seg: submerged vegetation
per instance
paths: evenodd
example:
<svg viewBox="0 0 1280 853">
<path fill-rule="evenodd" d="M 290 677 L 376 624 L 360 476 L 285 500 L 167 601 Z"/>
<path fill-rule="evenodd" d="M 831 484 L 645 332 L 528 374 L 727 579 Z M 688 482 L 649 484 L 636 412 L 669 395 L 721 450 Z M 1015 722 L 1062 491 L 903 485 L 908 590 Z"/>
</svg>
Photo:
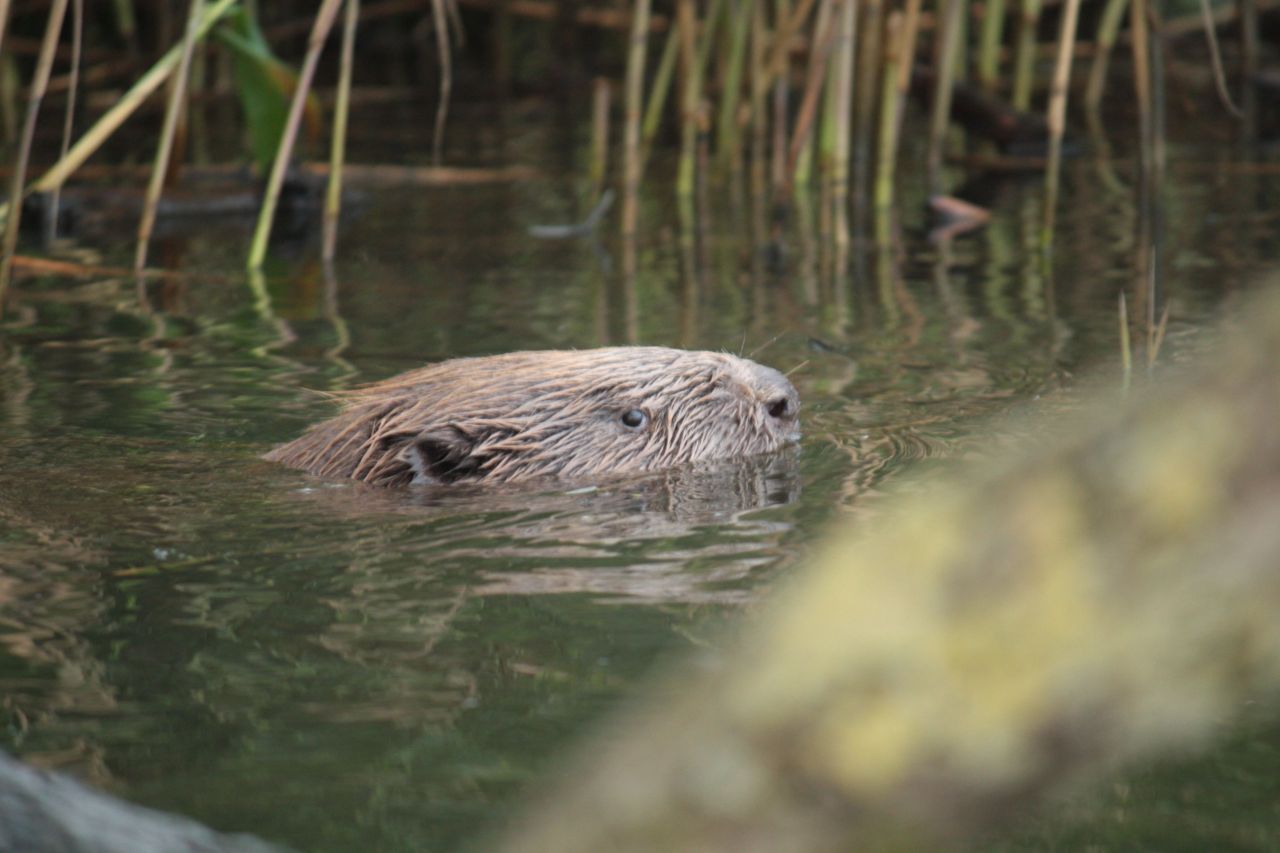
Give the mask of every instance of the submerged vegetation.
<svg viewBox="0 0 1280 853">
<path fill-rule="evenodd" d="M 0 2 L 0 110 L 11 165 L 0 294 L 9 277 L 24 199 L 40 198 L 46 236 L 57 230 L 58 192 L 125 122 L 168 86 L 137 237 L 136 269 L 141 272 L 160 194 L 194 152 L 208 149 L 202 103 L 233 88 L 239 99 L 253 163 L 266 182 L 247 266 L 261 267 L 283 182 L 305 120 L 306 137 L 318 143 L 327 117 L 331 149 L 322 254 L 334 256 L 352 86 L 387 78 L 386 46 L 412 58 L 421 87 L 434 86 L 431 163 L 440 166 L 450 99 L 538 84 L 582 69 L 595 79 L 592 162 L 584 166 L 599 194 L 607 177 L 611 91 L 623 92 L 619 185 L 622 235 L 634 235 L 639 226 L 637 201 L 654 149 L 669 138 L 679 146 L 674 191 L 683 223 L 696 220 L 697 187 L 708 181 L 744 178 L 779 218 L 817 192 L 819 233 L 841 256 L 856 237 L 883 244 L 892 234 L 899 172 L 923 164 L 934 208 L 958 230 L 980 224 L 982 211 L 951 200 L 945 165 L 961 149 L 967 162 L 1043 171 L 1046 186 L 1040 243 L 1051 246 L 1063 150 L 1085 138 L 1067 112 L 1077 65 L 1088 64 L 1078 127 L 1105 149 L 1106 99 L 1137 105 L 1138 194 L 1148 197 L 1164 161 L 1166 46 L 1172 36 L 1204 30 L 1210 50 L 1205 61 L 1226 121 L 1238 122 L 1243 139 L 1257 133 L 1262 59 L 1258 19 L 1271 0 L 1244 0 L 1215 12 L 1205 0 L 1170 20 L 1152 0 L 1107 0 L 1082 9 L 1080 0 L 1059 3 L 944 0 L 929 8 L 919 0 L 678 0 L 620 5 L 466 0 L 399 0 L 264 4 L 243 0 L 190 0 L 183 19 L 173 4 L 127 1 L 87 9 L 81 0 L 27 3 Z M 929 116 L 923 150 L 907 144 L 902 122 L 914 92 Z M 312 91 L 322 55 L 329 57 L 323 76 L 336 91 L 328 117 Z M 1117 80 L 1113 53 L 1128 43 L 1132 73 Z M 62 129 L 58 155 L 45 143 L 55 119 Z M 455 65 L 468 72 L 466 92 L 454 95 Z M 1230 28 L 1229 70 L 1215 32 Z M 104 94 L 126 87 L 108 110 L 99 109 Z M 341 49 L 325 48 L 340 25 Z"/>
</svg>

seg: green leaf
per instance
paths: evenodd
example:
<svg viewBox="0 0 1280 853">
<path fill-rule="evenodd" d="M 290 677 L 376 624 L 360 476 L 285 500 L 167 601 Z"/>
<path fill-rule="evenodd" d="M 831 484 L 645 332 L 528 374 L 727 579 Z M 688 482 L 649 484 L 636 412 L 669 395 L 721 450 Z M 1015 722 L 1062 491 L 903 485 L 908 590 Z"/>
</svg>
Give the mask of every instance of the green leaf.
<svg viewBox="0 0 1280 853">
<path fill-rule="evenodd" d="M 231 51 L 238 94 L 244 111 L 252 156 L 259 170 L 264 173 L 268 171 L 275 157 L 287 118 L 291 98 L 297 86 L 297 74 L 272 53 L 256 20 L 242 7 L 228 14 L 214 34 Z M 308 96 L 306 108 L 308 138 L 317 137 L 321 123 L 319 103 L 314 96 Z"/>
</svg>

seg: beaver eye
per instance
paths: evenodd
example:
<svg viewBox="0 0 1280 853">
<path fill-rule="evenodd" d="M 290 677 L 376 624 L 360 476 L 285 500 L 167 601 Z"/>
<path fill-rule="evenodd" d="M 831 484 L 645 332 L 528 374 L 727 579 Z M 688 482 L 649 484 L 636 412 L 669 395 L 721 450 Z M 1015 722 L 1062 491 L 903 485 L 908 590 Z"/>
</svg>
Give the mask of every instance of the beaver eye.
<svg viewBox="0 0 1280 853">
<path fill-rule="evenodd" d="M 641 409 L 631 409 L 622 413 L 621 417 L 621 421 L 624 426 L 633 429 L 637 429 L 643 426 L 647 421 L 647 415 Z"/>
</svg>

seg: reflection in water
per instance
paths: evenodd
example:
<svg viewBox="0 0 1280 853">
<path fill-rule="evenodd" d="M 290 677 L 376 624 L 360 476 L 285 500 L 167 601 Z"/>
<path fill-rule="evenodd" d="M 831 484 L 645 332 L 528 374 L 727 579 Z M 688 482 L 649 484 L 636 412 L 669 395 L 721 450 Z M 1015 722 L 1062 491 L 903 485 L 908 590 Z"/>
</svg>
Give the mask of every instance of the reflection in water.
<svg viewBox="0 0 1280 853">
<path fill-rule="evenodd" d="M 745 460 L 690 467 L 595 486 L 549 491 L 473 487 L 386 489 L 356 484 L 305 489 L 301 496 L 318 516 L 357 518 L 376 511 L 431 524 L 434 536 L 420 548 L 432 561 L 459 560 L 485 567 L 468 578 L 468 595 L 577 593 L 624 598 L 633 603 L 731 603 L 746 600 L 751 587 L 742 585 L 753 571 L 775 560 L 774 548 L 792 526 L 751 511 L 791 504 L 800 494 L 798 455 L 793 451 Z M 369 566 L 356 564 L 350 570 L 364 574 L 358 586 L 366 592 L 379 586 Z M 378 622 L 377 613 L 364 612 L 367 622 Z"/>
</svg>

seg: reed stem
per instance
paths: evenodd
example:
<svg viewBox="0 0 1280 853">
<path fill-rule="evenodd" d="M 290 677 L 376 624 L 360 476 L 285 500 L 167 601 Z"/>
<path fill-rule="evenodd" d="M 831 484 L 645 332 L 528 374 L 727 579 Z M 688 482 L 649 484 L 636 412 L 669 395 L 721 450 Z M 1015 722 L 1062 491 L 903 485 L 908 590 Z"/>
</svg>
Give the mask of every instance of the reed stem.
<svg viewBox="0 0 1280 853">
<path fill-rule="evenodd" d="M 61 184 L 93 154 L 144 101 L 162 85 L 179 63 L 182 47 L 177 44 L 159 60 L 71 147 L 70 151 L 31 185 L 34 191 L 46 192 Z M 197 39 L 203 39 L 211 27 L 236 5 L 239 0 L 216 0 L 206 10 L 197 33 Z"/>
<path fill-rule="evenodd" d="M 1151 63 L 1147 14 L 1147 0 L 1132 0 L 1129 7 L 1130 17 L 1131 52 L 1133 63 L 1134 92 L 1138 107 L 1139 125 L 1139 149 L 1144 172 L 1149 172 L 1152 164 L 1153 130 L 1151 95 Z"/>
<path fill-rule="evenodd" d="M 1080 0 L 1065 0 L 1059 34 L 1058 49 L 1051 86 L 1047 119 L 1049 134 L 1049 152 L 1046 174 L 1045 204 L 1041 245 L 1048 249 L 1052 244 L 1060 176 L 1061 149 L 1065 126 L 1065 118 L 1072 64 L 1072 51 L 1074 47 L 1080 6 Z"/>
<path fill-rule="evenodd" d="M 766 82 L 771 83 L 779 78 L 788 65 L 791 49 L 791 43 L 815 7 L 816 0 L 801 0 L 792 13 L 787 15 L 789 3 L 779 3 L 777 7 L 778 18 L 774 40 L 774 46 L 769 58 L 766 70 Z"/>
<path fill-rule="evenodd" d="M 641 135 L 641 177 L 647 163 L 653 142 L 660 128 L 664 110 L 673 84 L 674 73 L 679 53 L 680 34 L 677 27 L 673 27 L 668 34 L 664 49 L 652 82 L 642 124 Z"/>
<path fill-rule="evenodd" d="M 757 1 L 753 8 L 749 66 L 750 70 L 751 162 L 751 189 L 753 197 L 753 210 L 763 210 L 761 206 L 767 198 L 768 140 L 769 129 L 768 88 L 765 77 L 768 35 L 765 4 Z M 763 245 L 764 237 L 762 228 L 758 244 Z"/>
<path fill-rule="evenodd" d="M 1200 7 L 1204 24 L 1204 29 L 1210 55 L 1210 62 L 1216 89 L 1220 99 L 1225 107 L 1235 118 L 1244 119 L 1244 114 L 1232 99 L 1226 80 L 1217 39 L 1216 29 L 1209 0 L 1200 0 Z"/>
<path fill-rule="evenodd" d="M 10 12 L 10 0 L 0 0 L 0 55 L 3 55 L 4 37 L 6 34 L 7 25 Z"/>
<path fill-rule="evenodd" d="M 342 0 L 323 0 L 313 24 L 303 65 L 300 71 L 285 125 L 273 164 L 246 264 L 250 270 L 259 270 L 264 260 L 275 213 L 284 179 L 296 139 L 303 111 L 320 54 Z"/>
<path fill-rule="evenodd" d="M 824 0 L 815 23 L 813 46 L 805 87 L 797 117 L 789 151 L 789 172 L 797 184 L 806 184 L 811 166 L 811 132 L 816 115 L 819 96 L 822 90 L 833 39 L 836 32 L 834 11 L 847 0 Z"/>
<path fill-rule="evenodd" d="M 589 167 L 589 178 L 591 186 L 591 199 L 598 199 L 603 194 L 608 164 L 608 146 L 611 93 L 609 81 L 603 77 L 596 77 L 593 84 L 591 155 Z"/>
<path fill-rule="evenodd" d="M 322 259 L 330 263 L 335 257 L 338 222 L 340 217 L 346 137 L 347 133 L 354 60 L 354 45 L 359 16 L 359 0 L 345 0 L 345 11 L 342 36 L 339 79 L 334 112 L 330 157 L 330 173 L 327 185 L 323 224 Z"/>
<path fill-rule="evenodd" d="M 1096 116 L 1100 106 L 1105 84 L 1111 54 L 1118 35 L 1120 25 L 1130 0 L 1108 0 L 1095 33 L 1095 55 L 1091 66 L 1084 97 L 1084 106 L 1089 113 Z"/>
<path fill-rule="evenodd" d="M 692 199 L 694 192 L 702 94 L 702 82 L 701 65 L 696 47 L 696 13 L 694 0 L 677 0 L 677 26 L 680 42 L 681 65 L 684 75 L 681 97 L 681 148 L 678 167 L 676 188 L 678 199 Z"/>
<path fill-rule="evenodd" d="M 931 108 L 927 162 L 928 179 L 931 195 L 943 192 L 942 171 L 943 152 L 949 122 L 953 87 L 959 49 L 959 32 L 961 20 L 965 9 L 965 0 L 941 0 L 943 4 L 941 28 L 937 34 L 940 44 L 936 82 Z"/>
<path fill-rule="evenodd" d="M 977 61 L 977 79 L 980 86 L 989 91 L 996 91 L 999 87 L 999 61 L 1006 15 L 1006 0 L 986 0 L 983 7 L 982 25 L 979 36 L 979 51 Z"/>
<path fill-rule="evenodd" d="M 1237 0 L 1240 23 L 1240 71 L 1242 79 L 1242 107 L 1245 117 L 1244 135 L 1248 139 L 1255 139 L 1257 134 L 1257 117 L 1258 109 L 1255 83 L 1260 64 L 1259 27 L 1257 0 Z"/>
<path fill-rule="evenodd" d="M 1023 110 L 1029 109 L 1033 82 L 1036 53 L 1036 33 L 1041 7 L 1041 0 L 1022 0 L 1014 63 L 1014 75 L 1011 102 L 1016 109 Z"/>
<path fill-rule="evenodd" d="M 1122 371 L 1122 390 L 1127 393 L 1131 385 L 1132 371 L 1132 352 L 1126 298 L 1122 290 L 1119 296 L 1119 306 L 1118 313 Z"/>
<path fill-rule="evenodd" d="M 432 160 L 433 166 L 439 166 L 441 162 L 444 132 L 451 92 L 452 78 L 452 67 L 448 17 L 445 7 L 446 0 L 432 0 L 433 24 L 436 36 L 440 72 L 439 97 L 433 131 Z"/>
<path fill-rule="evenodd" d="M 717 132 L 717 155 L 721 169 L 737 168 L 741 163 L 741 145 L 737 119 L 742 92 L 743 67 L 747 51 L 747 45 L 755 0 L 737 0 L 729 32 L 729 51 L 725 68 L 724 84 L 721 98 Z"/>
<path fill-rule="evenodd" d="M 184 108 L 188 75 L 196 42 L 196 35 L 203 10 L 203 0 L 190 0 L 187 24 L 182 44 L 182 50 L 177 68 L 170 82 L 169 96 L 160 137 L 147 189 L 141 218 L 139 223 L 134 263 L 135 273 L 141 272 L 145 267 L 149 243 L 155 220 L 158 205 L 167 175 L 180 115 Z"/>
<path fill-rule="evenodd" d="M 0 315 L 3 315 L 4 301 L 12 269 L 12 262 L 16 247 L 22 210 L 23 188 L 40 107 L 47 89 L 57 44 L 60 36 L 68 0 L 53 0 L 49 13 L 31 85 L 27 110 L 11 181 L 8 210 L 3 237 L 3 250 L 0 254 Z"/>
<path fill-rule="evenodd" d="M 867 202 L 874 196 L 872 168 L 872 157 L 876 129 L 875 110 L 880 97 L 878 83 L 882 81 L 882 57 L 884 53 L 885 5 L 881 0 L 863 0 L 859 5 L 862 17 L 857 51 L 855 132 L 852 175 L 855 219 L 855 229 L 865 230 Z"/>
<path fill-rule="evenodd" d="M 72 52 L 61 146 L 59 156 L 64 157 L 68 152 L 73 131 L 79 81 L 82 54 L 84 10 L 83 0 L 72 0 Z M 50 241 L 56 238 L 60 203 L 60 187 L 56 187 L 49 195 L 45 217 L 45 239 Z M 5 10 L 0 10 L 0 17 L 5 14 Z"/>
<path fill-rule="evenodd" d="M 634 8 L 626 77 L 623 167 L 623 199 L 621 221 L 622 235 L 628 240 L 633 239 L 637 229 L 638 209 L 638 196 L 641 164 L 639 147 L 645 61 L 650 15 L 650 0 L 637 0 Z"/>
<path fill-rule="evenodd" d="M 771 144 L 771 158 L 770 179 L 774 197 L 781 197 L 787 184 L 787 139 L 789 98 L 790 88 L 787 78 L 789 67 L 790 52 L 784 49 L 781 54 L 782 64 L 778 74 L 772 77 L 773 93 L 772 103 L 773 121 Z M 779 23 L 788 20 L 789 0 L 775 0 L 775 18 Z M 767 66 L 762 75 L 762 85 L 770 85 L 770 75 Z M 775 56 L 777 51 L 777 39 L 783 38 L 781 32 L 775 32 Z"/>
<path fill-rule="evenodd" d="M 857 17 L 858 11 L 856 3 L 846 0 L 839 11 L 838 34 L 833 51 L 834 84 L 829 105 L 833 112 L 833 148 L 831 165 L 832 201 L 835 214 L 834 228 L 837 245 L 846 245 L 849 239 L 848 222 L 848 200 L 850 185 L 850 164 L 853 99 Z"/>
<path fill-rule="evenodd" d="M 886 26 L 878 146 L 876 161 L 876 178 L 874 188 L 874 206 L 878 210 L 890 207 L 893 201 L 898 127 L 898 89 L 902 63 L 901 57 L 908 54 L 904 53 L 904 17 L 902 11 L 894 10 L 889 15 Z"/>
</svg>

